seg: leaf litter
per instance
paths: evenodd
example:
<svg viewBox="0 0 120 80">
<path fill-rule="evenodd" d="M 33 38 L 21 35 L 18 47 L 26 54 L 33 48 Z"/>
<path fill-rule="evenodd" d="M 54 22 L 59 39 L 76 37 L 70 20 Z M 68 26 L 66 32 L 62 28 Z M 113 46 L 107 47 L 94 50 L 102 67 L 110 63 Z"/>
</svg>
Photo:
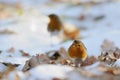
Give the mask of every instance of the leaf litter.
<svg viewBox="0 0 120 80">
<path fill-rule="evenodd" d="M 82 63 L 80 67 L 76 68 L 75 66 L 74 68 L 74 63 L 72 62 L 67 54 L 67 50 L 63 47 L 62 47 L 57 50 L 51 50 L 47 52 L 41 53 L 39 53 L 36 55 L 31 56 L 30 53 L 27 52 L 23 50 L 19 50 L 18 53 L 19 55 L 20 53 L 22 57 L 27 57 L 27 59 L 22 68 L 19 72 L 16 68 L 22 65 L 18 63 L 19 64 L 4 61 L 0 62 L 0 64 L 2 64 L 7 67 L 6 68 L 4 71 L 0 72 L 0 78 L 3 79 L 7 79 L 9 80 L 9 78 L 12 80 L 12 79 L 17 80 L 27 80 L 34 79 L 32 80 L 41 79 L 45 79 L 41 76 L 48 77 L 49 75 L 49 80 L 72 80 L 72 77 L 77 76 L 77 79 L 84 79 L 95 80 L 93 79 L 102 80 L 115 80 L 120 79 L 120 66 L 116 66 L 115 63 L 119 60 L 120 56 L 120 50 L 113 42 L 108 40 L 104 40 L 101 46 L 101 53 L 98 57 L 92 56 L 88 56 L 88 58 Z M 67 32 L 66 37 L 66 38 L 75 39 L 78 37 L 78 31 L 76 27 L 76 31 L 68 34 Z M 11 48 L 6 50 L 6 53 L 14 53 L 12 54 L 8 54 L 10 55 L 12 59 L 13 57 L 13 55 L 17 53 L 16 52 L 15 48 L 11 47 Z M 0 30 L 0 34 L 17 34 L 13 31 L 9 30 L 2 30 L 1 32 Z M 94 20 L 99 20 L 104 19 L 105 16 L 104 15 L 100 15 L 100 16 L 94 18 Z M 101 3 L 102 2 L 95 3 L 90 1 L 90 2 L 84 4 L 87 5 L 92 5 Z M 84 20 L 86 17 L 87 16 L 84 15 L 80 16 L 80 20 Z M 0 50 L 0 53 L 2 54 L 5 52 L 2 50 Z M 57 73 L 53 76 L 49 74 L 53 74 L 52 71 L 55 73 Z M 74 36 L 69 36 L 69 34 L 71 34 L 74 33 Z M 38 70 L 39 75 L 35 74 Z M 66 73 L 63 73 L 63 71 L 66 71 Z M 10 76 L 12 75 L 13 77 L 11 78 Z M 49 72 L 50 69 L 51 72 Z M 80 4 L 82 4 L 81 2 Z M 61 68 L 62 66 L 62 70 Z M 64 69 L 65 68 L 67 69 Z"/>
</svg>

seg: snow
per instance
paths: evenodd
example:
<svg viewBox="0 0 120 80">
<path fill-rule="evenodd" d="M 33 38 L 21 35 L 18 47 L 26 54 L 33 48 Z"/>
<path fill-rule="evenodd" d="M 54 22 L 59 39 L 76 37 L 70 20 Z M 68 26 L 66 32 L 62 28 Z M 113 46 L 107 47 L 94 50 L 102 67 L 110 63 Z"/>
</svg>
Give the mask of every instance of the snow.
<svg viewBox="0 0 120 80">
<path fill-rule="evenodd" d="M 113 64 L 113 66 L 118 67 L 120 67 L 120 59 L 116 59 L 118 60 Z"/>
<path fill-rule="evenodd" d="M 84 79 L 80 76 L 81 75 L 75 72 L 73 72 L 69 74 L 71 76 L 67 79 L 70 80 L 82 80 Z"/>
<path fill-rule="evenodd" d="M 3 72 L 6 68 L 6 66 L 0 63 L 0 72 Z"/>
<path fill-rule="evenodd" d="M 66 66 L 50 65 L 41 65 L 39 66 L 34 68 L 29 71 L 29 72 L 31 76 L 27 79 L 32 80 L 40 79 L 43 80 L 52 80 L 54 78 L 58 78 L 62 79 L 66 78 L 67 74 L 68 73 L 73 70 L 73 68 Z"/>
<path fill-rule="evenodd" d="M 26 78 L 25 74 L 21 71 L 14 71 L 10 72 L 10 73 L 7 78 L 9 80 L 19 79 L 22 80 L 26 80 Z"/>
<path fill-rule="evenodd" d="M 86 70 L 97 75 L 102 75 L 103 72 L 101 72 L 97 69 L 100 64 L 100 62 L 96 62 L 98 63 L 95 63 L 89 66 L 85 67 L 85 71 Z M 99 72 L 99 73 L 98 74 L 98 72 Z"/>
<path fill-rule="evenodd" d="M 61 41 L 58 36 L 53 36 L 52 39 L 50 34 L 47 30 L 47 26 L 49 22 L 49 18 L 46 16 L 51 13 L 55 13 L 59 15 L 64 23 L 71 23 L 76 26 L 80 28 L 80 27 L 84 27 L 87 29 L 83 31 L 80 31 L 80 35 L 83 37 L 82 41 L 85 45 L 87 49 L 88 56 L 89 56 L 93 55 L 97 57 L 101 52 L 100 51 L 100 44 L 101 46 L 103 40 L 106 39 L 113 41 L 117 47 L 118 46 L 120 49 L 120 36 L 119 38 L 120 32 L 120 23 L 119 25 L 120 19 L 120 9 L 119 11 L 120 6 L 120 2 L 117 2 L 117 0 L 116 1 L 92 6 L 88 6 L 89 8 L 82 7 L 81 5 L 76 7 L 75 6 L 70 4 L 71 3 L 62 3 L 64 4 L 58 3 L 49 3 L 49 5 L 48 6 L 47 0 L 39 0 L 41 1 L 35 0 L 36 2 L 32 1 L 30 2 L 27 0 L 22 0 L 24 9 L 24 13 L 20 16 L 16 17 L 12 17 L 5 20 L 0 20 L 0 30 L 7 29 L 9 29 L 14 31 L 18 34 L 10 35 L 0 35 L 0 50 L 4 50 L 3 51 L 0 55 L 0 62 L 9 62 L 14 64 L 16 63 L 21 65 L 17 68 L 17 70 L 21 70 L 25 62 L 28 58 L 23 58 L 19 52 L 12 53 L 8 53 L 4 51 L 11 47 L 15 47 L 17 51 L 18 50 L 22 50 L 21 49 L 27 52 L 31 55 L 35 55 L 39 53 L 41 54 L 50 50 L 57 50 L 61 47 L 65 47 L 66 51 L 73 41 L 71 40 L 60 44 Z M 72 71 L 72 68 L 67 66 L 46 65 L 42 65 L 37 67 L 30 70 L 30 74 L 33 75 L 29 77 L 29 80 L 40 79 L 50 80 L 51 79 L 55 77 L 60 78 L 64 78 L 67 76 L 66 73 Z M 78 21 L 74 18 L 79 18 L 81 14 L 83 14 L 87 17 L 83 20 Z M 106 16 L 102 19 L 97 21 L 93 20 L 100 15 Z M 100 63 L 96 63 L 86 68 L 89 69 L 94 68 Z M 5 66 L 2 64 L 0 64 L 0 71 L 4 70 Z M 115 64 L 115 66 L 120 66 L 120 60 L 118 59 Z M 76 80 L 79 80 L 79 75 L 74 75 L 77 77 Z M 12 0 L 13 2 L 17 2 L 17 0 Z M 7 2 L 12 2 L 8 0 L 5 0 Z M 89 0 L 81 0 L 85 2 Z M 92 70 L 96 72 L 93 73 L 97 73 L 98 72 L 92 69 Z M 103 0 L 96 0 L 99 1 L 105 1 Z M 4 1 L 4 0 L 0 0 L 1 2 Z M 10 79 L 13 80 L 12 76 Z M 13 57 L 8 57 L 10 55 Z M 30 4 L 31 5 L 33 6 L 31 8 Z M 38 3 L 37 2 L 40 2 L 40 4 Z M 21 71 L 20 74 L 22 74 Z M 27 5 L 26 7 L 24 6 Z"/>
</svg>

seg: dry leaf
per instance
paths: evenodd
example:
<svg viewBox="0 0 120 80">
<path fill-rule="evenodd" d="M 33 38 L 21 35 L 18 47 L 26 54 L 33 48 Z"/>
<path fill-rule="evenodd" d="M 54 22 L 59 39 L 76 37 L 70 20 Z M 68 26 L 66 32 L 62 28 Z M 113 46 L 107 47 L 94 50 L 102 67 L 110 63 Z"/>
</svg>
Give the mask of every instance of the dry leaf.
<svg viewBox="0 0 120 80">
<path fill-rule="evenodd" d="M 115 48 L 117 49 L 113 52 L 114 57 L 118 59 L 120 58 L 120 49 L 119 48 Z"/>
<path fill-rule="evenodd" d="M 110 51 L 114 51 L 115 49 L 116 48 L 114 43 L 113 42 L 106 39 L 105 39 L 102 44 L 101 46 L 102 52 Z"/>
<path fill-rule="evenodd" d="M 98 59 L 101 61 L 106 63 L 110 65 L 113 65 L 117 59 L 117 58 L 114 57 L 112 53 L 103 53 L 105 54 L 102 53 L 99 57 L 98 55 Z"/>
<path fill-rule="evenodd" d="M 65 48 L 61 47 L 58 51 L 59 53 L 62 57 L 63 58 L 65 59 L 69 59 L 67 51 L 66 52 Z"/>
<path fill-rule="evenodd" d="M 6 66 L 10 66 L 17 67 L 21 64 L 15 64 L 3 62 L 0 62 Z"/>
<path fill-rule="evenodd" d="M 48 63 L 52 64 L 56 64 L 56 62 L 55 61 L 51 61 Z"/>
<path fill-rule="evenodd" d="M 86 16 L 83 14 L 81 14 L 79 18 L 79 20 L 84 20 Z"/>
<path fill-rule="evenodd" d="M 92 57 L 88 57 L 81 65 L 82 66 L 87 66 L 95 63 L 97 60 L 94 56 L 90 56 Z"/>
<path fill-rule="evenodd" d="M 107 73 L 115 75 L 120 75 L 120 68 L 117 68 L 113 67 L 111 68 L 106 68 L 105 67 L 104 72 Z"/>
<path fill-rule="evenodd" d="M 56 78 L 56 77 L 51 80 L 62 80 L 64 79 Z"/>
<path fill-rule="evenodd" d="M 23 71 L 27 71 L 28 70 L 41 64 L 49 64 L 50 62 L 50 60 L 47 55 L 43 54 L 36 54 L 38 55 L 34 56 L 28 60 L 26 62 L 23 68 Z"/>
<path fill-rule="evenodd" d="M 11 48 L 6 51 L 9 53 L 15 53 L 15 50 L 12 46 Z"/>
<path fill-rule="evenodd" d="M 23 67 L 22 71 L 25 71 L 23 72 L 30 70 L 31 68 L 30 61 L 28 59 L 25 63 L 24 67 Z"/>
<path fill-rule="evenodd" d="M 0 33 L 1 35 L 6 34 L 15 34 L 17 33 L 13 31 L 8 29 L 3 29 L 5 30 L 0 30 Z"/>
<path fill-rule="evenodd" d="M 115 58 L 120 58 L 120 53 L 116 52 L 113 53 L 113 54 Z"/>
<path fill-rule="evenodd" d="M 4 76 L 8 75 L 11 71 L 15 70 L 15 67 L 11 65 L 7 66 L 7 69 L 3 72 L 3 76 Z"/>
<path fill-rule="evenodd" d="M 61 57 L 61 56 L 58 51 L 53 50 L 53 51 L 46 52 L 47 56 L 52 60 L 56 60 Z"/>
<path fill-rule="evenodd" d="M 104 62 L 110 65 L 113 65 L 117 60 L 118 59 L 120 58 L 120 49 L 115 46 L 113 42 L 108 40 L 104 40 L 102 45 L 101 46 L 102 51 L 100 55 L 98 57 L 99 60 Z"/>
<path fill-rule="evenodd" d="M 69 65 L 74 64 L 72 63 L 71 62 L 68 57 L 67 52 L 64 48 L 60 48 L 60 50 L 54 50 L 46 52 L 46 54 L 39 54 L 35 56 L 34 55 L 31 59 L 27 60 L 23 68 L 23 71 L 26 71 L 32 68 L 41 64 L 56 64 Z"/>
<path fill-rule="evenodd" d="M 3 77 L 3 73 L 1 71 L 0 74 L 0 79 Z"/>
<path fill-rule="evenodd" d="M 61 58 L 64 59 L 68 59 L 69 58 L 66 50 L 64 50 L 66 49 L 62 47 L 58 50 L 54 50 L 46 52 L 47 56 L 52 60 L 57 60 Z"/>
<path fill-rule="evenodd" d="M 60 63 L 63 65 L 67 65 L 68 63 L 66 59 L 63 60 L 62 59 Z"/>
<path fill-rule="evenodd" d="M 65 59 L 61 59 L 60 62 L 60 64 L 64 65 L 68 65 L 72 66 L 73 62 L 72 64 L 72 61 Z"/>
<path fill-rule="evenodd" d="M 103 15 L 101 15 L 96 17 L 95 16 L 94 20 L 97 21 L 102 19 L 106 17 Z"/>
<path fill-rule="evenodd" d="M 22 50 L 20 50 L 20 51 L 22 55 L 22 56 L 29 57 L 30 57 L 29 53 L 27 53 Z"/>
</svg>

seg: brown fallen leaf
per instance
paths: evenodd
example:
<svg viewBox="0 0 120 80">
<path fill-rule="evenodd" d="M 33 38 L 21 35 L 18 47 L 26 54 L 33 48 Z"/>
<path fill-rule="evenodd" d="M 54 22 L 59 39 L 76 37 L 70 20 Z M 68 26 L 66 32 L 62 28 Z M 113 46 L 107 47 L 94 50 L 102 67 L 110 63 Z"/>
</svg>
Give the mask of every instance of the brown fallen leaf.
<svg viewBox="0 0 120 80">
<path fill-rule="evenodd" d="M 2 79 L 3 75 L 2 71 L 1 73 L 0 71 L 0 79 Z"/>
<path fill-rule="evenodd" d="M 0 62 L 6 66 L 10 66 L 17 67 L 21 64 L 15 64 L 3 62 Z"/>
<path fill-rule="evenodd" d="M 116 62 L 114 61 L 117 61 L 117 58 L 114 57 L 112 53 L 103 53 L 105 54 L 101 53 L 102 54 L 98 56 L 98 59 L 103 62 L 107 63 L 107 64 L 112 65 Z"/>
<path fill-rule="evenodd" d="M 116 75 L 120 75 L 120 68 L 107 68 L 105 72 L 111 74 Z"/>
<path fill-rule="evenodd" d="M 57 78 L 55 77 L 51 80 L 62 80 L 64 79 Z"/>
<path fill-rule="evenodd" d="M 97 61 L 96 57 L 92 56 L 90 57 L 89 57 L 80 65 L 82 66 L 86 66 L 96 63 L 94 62 L 98 62 Z"/>
<path fill-rule="evenodd" d="M 11 53 L 15 53 L 15 49 L 12 47 L 10 48 L 5 52 Z"/>
<path fill-rule="evenodd" d="M 115 45 L 112 41 L 106 40 L 104 40 L 101 46 L 101 53 L 98 57 L 99 60 L 106 63 L 110 65 L 113 65 L 117 60 L 118 59 L 120 58 L 120 49 L 117 47 Z"/>
<path fill-rule="evenodd" d="M 7 76 L 11 71 L 15 70 L 15 67 L 11 65 L 7 66 L 6 70 L 3 72 L 2 72 L 1 76 L 2 78 Z"/>
<path fill-rule="evenodd" d="M 113 52 L 114 57 L 118 59 L 120 58 L 120 49 L 119 48 L 115 48 L 117 49 Z"/>
<path fill-rule="evenodd" d="M 98 70 L 99 68 L 99 70 L 104 72 L 108 74 L 116 75 L 120 75 L 120 68 L 113 67 L 103 66 L 99 66 Z"/>
<path fill-rule="evenodd" d="M 0 35 L 7 34 L 15 34 L 17 33 L 13 31 L 8 29 L 3 29 L 5 30 L 0 30 Z"/>
<path fill-rule="evenodd" d="M 95 16 L 94 20 L 97 21 L 102 19 L 106 17 L 103 15 L 101 15 L 96 17 Z"/>
<path fill-rule="evenodd" d="M 54 50 L 52 51 L 46 52 L 47 56 L 52 60 L 56 60 L 61 57 L 61 56 L 58 51 Z"/>
<path fill-rule="evenodd" d="M 20 53 L 23 55 L 21 56 L 30 57 L 29 53 L 24 52 L 26 51 L 20 50 Z"/>
<path fill-rule="evenodd" d="M 41 64 L 49 64 L 50 62 L 50 60 L 47 55 L 43 54 L 38 54 L 35 56 L 31 56 L 33 57 L 26 61 L 26 62 L 22 70 L 25 71 L 26 71 Z"/>
<path fill-rule="evenodd" d="M 54 61 L 50 61 L 49 64 L 56 64 L 56 62 Z"/>
<path fill-rule="evenodd" d="M 61 47 L 58 51 L 62 58 L 65 59 L 69 59 L 67 51 L 66 52 L 65 48 Z"/>
<path fill-rule="evenodd" d="M 79 20 L 84 20 L 86 16 L 84 15 L 86 14 L 81 14 L 79 18 Z"/>
<path fill-rule="evenodd" d="M 67 52 L 65 49 L 65 48 L 62 47 L 58 50 L 53 50 L 46 52 L 47 56 L 52 60 L 57 60 L 61 58 L 62 59 L 69 59 Z"/>
<path fill-rule="evenodd" d="M 68 65 L 72 66 L 73 65 L 72 61 L 71 61 L 67 59 L 61 59 L 59 63 L 63 65 Z"/>
<path fill-rule="evenodd" d="M 115 44 L 113 42 L 106 39 L 105 39 L 102 44 L 101 47 L 102 52 L 110 51 L 114 51 L 116 48 Z"/>
</svg>

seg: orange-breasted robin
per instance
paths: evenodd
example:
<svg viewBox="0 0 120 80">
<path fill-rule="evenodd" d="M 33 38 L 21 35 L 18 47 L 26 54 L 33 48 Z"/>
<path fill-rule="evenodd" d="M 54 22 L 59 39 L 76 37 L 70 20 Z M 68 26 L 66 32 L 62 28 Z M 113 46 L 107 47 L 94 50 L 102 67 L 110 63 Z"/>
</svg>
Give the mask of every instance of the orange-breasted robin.
<svg viewBox="0 0 120 80">
<path fill-rule="evenodd" d="M 48 26 L 47 30 L 48 28 L 48 31 L 52 33 L 53 32 L 60 32 L 60 31 L 63 27 L 62 23 L 58 16 L 55 14 L 51 14 L 47 16 L 50 18 L 50 22 L 49 22 Z"/>
<path fill-rule="evenodd" d="M 72 44 L 69 48 L 68 50 L 68 54 L 70 58 L 75 64 L 76 67 L 80 67 L 79 66 L 87 57 L 87 50 L 82 41 L 76 40 L 74 40 Z"/>
</svg>

